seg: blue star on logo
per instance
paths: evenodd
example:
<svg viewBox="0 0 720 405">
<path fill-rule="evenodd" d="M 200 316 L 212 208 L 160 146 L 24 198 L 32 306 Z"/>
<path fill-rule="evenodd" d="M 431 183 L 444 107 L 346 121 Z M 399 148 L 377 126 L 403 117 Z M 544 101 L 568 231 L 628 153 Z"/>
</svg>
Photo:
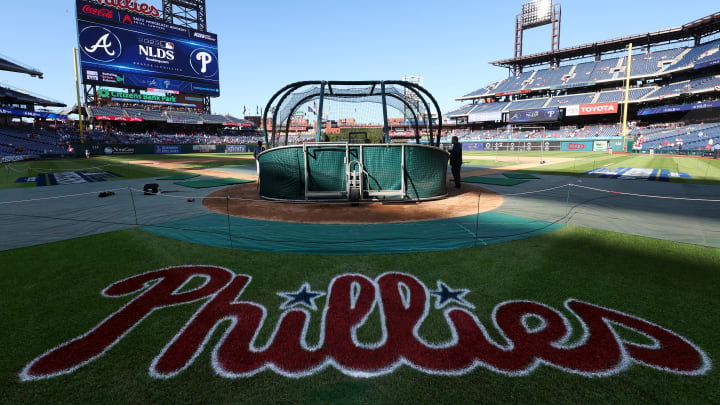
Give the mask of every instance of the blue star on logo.
<svg viewBox="0 0 720 405">
<path fill-rule="evenodd" d="M 430 290 L 429 294 L 436 296 L 435 307 L 437 309 L 441 309 L 452 302 L 453 302 L 459 305 L 474 309 L 474 306 L 463 298 L 471 291 L 466 289 L 461 289 L 453 290 L 448 285 L 443 282 L 438 280 L 437 283 L 437 290 Z"/>
<path fill-rule="evenodd" d="M 306 281 L 297 292 L 279 292 L 276 294 L 286 299 L 286 301 L 279 308 L 283 310 L 294 307 L 299 305 L 304 306 L 316 312 L 317 309 L 314 300 L 327 294 L 320 292 L 312 291 L 309 284 Z"/>
</svg>

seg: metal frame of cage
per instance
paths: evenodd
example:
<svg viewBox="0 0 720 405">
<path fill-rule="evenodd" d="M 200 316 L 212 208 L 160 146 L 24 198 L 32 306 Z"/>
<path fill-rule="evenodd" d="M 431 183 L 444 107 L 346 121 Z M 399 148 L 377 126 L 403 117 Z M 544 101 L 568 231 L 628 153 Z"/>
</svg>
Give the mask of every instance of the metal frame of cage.
<svg viewBox="0 0 720 405">
<path fill-rule="evenodd" d="M 310 100 L 319 99 L 319 105 L 317 113 L 316 136 L 315 142 L 319 142 L 322 129 L 323 101 L 326 95 L 335 98 L 360 98 L 374 96 L 381 97 L 383 109 L 383 131 L 386 143 L 390 143 L 389 130 L 387 115 L 387 98 L 392 98 L 400 101 L 412 113 L 415 130 L 415 142 L 420 145 L 420 111 L 415 109 L 407 100 L 392 93 L 386 92 L 386 86 L 400 86 L 416 96 L 422 103 L 427 115 L 423 123 L 428 133 L 428 143 L 439 148 L 442 131 L 442 114 L 439 105 L 431 93 L 419 85 L 410 82 L 394 81 L 303 81 L 290 84 L 282 88 L 270 98 L 263 113 L 262 122 L 266 145 L 270 148 L 277 147 L 276 140 L 279 135 L 278 128 L 282 129 L 282 125 L 278 125 L 278 114 L 282 105 L 290 95 L 307 86 L 319 86 L 321 91 L 317 94 L 311 94 L 297 101 L 290 107 L 285 130 L 285 145 L 288 141 L 290 124 L 290 118 L 299 107 Z M 332 86 L 372 86 L 368 94 L 358 93 L 335 93 Z M 272 111 L 272 131 L 270 135 L 268 129 L 268 113 Z M 437 127 L 433 123 L 433 115 L 437 115 Z M 431 104 L 435 111 L 431 110 Z"/>
</svg>

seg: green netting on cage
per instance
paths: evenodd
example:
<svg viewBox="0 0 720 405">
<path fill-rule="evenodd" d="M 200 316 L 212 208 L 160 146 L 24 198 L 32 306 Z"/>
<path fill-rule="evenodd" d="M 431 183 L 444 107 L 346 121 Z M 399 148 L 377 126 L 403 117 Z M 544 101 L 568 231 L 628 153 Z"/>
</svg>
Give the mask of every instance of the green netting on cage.
<svg viewBox="0 0 720 405">
<path fill-rule="evenodd" d="M 259 156 L 260 174 L 260 195 L 267 198 L 293 200 L 301 200 L 305 198 L 304 181 L 304 177 L 305 171 L 303 161 L 304 160 L 302 148 L 278 148 L 273 150 L 271 154 L 266 153 Z"/>
<path fill-rule="evenodd" d="M 360 169 L 355 162 L 361 162 L 364 170 L 362 186 L 365 193 L 362 199 L 396 200 L 419 200 L 435 198 L 446 195 L 448 153 L 440 149 L 421 145 L 354 145 L 320 144 L 311 146 L 290 146 L 277 148 L 266 151 L 259 156 L 260 174 L 260 195 L 265 198 L 288 200 L 305 200 L 316 198 L 329 200 L 347 198 L 347 172 Z M 312 196 L 311 193 L 330 193 L 330 195 Z M 406 195 L 401 194 L 404 180 Z M 385 195 L 377 195 L 381 192 L 389 193 Z M 307 164 L 307 176 L 304 175 Z"/>
<path fill-rule="evenodd" d="M 446 184 L 448 161 L 448 155 L 445 153 L 439 153 L 435 148 L 419 147 L 405 147 L 406 159 L 405 170 L 407 178 L 407 186 L 408 198 L 413 199 L 424 199 L 447 194 Z"/>
<path fill-rule="evenodd" d="M 420 86 L 403 81 L 378 81 L 356 82 L 334 81 L 295 82 L 278 91 L 268 103 L 263 119 L 263 126 L 268 146 L 273 147 L 313 141 L 324 142 L 346 141 L 352 143 L 359 143 L 357 135 L 354 139 L 349 133 L 368 132 L 367 143 L 387 143 L 392 139 L 401 142 L 427 142 L 437 146 L 441 129 L 441 112 L 437 103 L 429 92 Z"/>
<path fill-rule="evenodd" d="M 363 148 L 363 165 L 367 174 L 365 187 L 367 190 L 380 191 L 400 190 L 402 186 L 402 178 L 403 174 L 402 167 L 402 147 L 381 147 Z"/>
<path fill-rule="evenodd" d="M 346 153 L 346 148 L 342 147 L 307 147 L 308 177 L 308 191 L 315 192 L 331 192 L 336 191 L 341 192 L 346 190 L 346 165 L 345 161 Z"/>
</svg>

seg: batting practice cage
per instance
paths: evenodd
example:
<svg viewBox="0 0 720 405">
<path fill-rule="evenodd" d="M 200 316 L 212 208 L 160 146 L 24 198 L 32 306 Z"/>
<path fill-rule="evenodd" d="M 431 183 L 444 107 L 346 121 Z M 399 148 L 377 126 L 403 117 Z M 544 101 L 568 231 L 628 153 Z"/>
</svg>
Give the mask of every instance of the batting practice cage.
<svg viewBox="0 0 720 405">
<path fill-rule="evenodd" d="M 278 91 L 269 101 L 263 115 L 263 129 L 268 149 L 258 156 L 260 196 L 267 199 L 293 201 L 419 201 L 441 198 L 447 195 L 446 185 L 448 153 L 439 148 L 442 126 L 440 119 L 441 111 L 434 97 L 419 85 L 402 81 L 307 81 L 290 84 Z"/>
</svg>

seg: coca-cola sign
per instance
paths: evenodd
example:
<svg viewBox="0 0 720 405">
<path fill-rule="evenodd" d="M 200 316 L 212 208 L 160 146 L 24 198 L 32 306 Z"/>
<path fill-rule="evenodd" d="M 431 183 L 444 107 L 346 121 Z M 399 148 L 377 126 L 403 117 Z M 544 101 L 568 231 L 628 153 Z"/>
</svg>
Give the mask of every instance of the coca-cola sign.
<svg viewBox="0 0 720 405">
<path fill-rule="evenodd" d="M 526 376 L 541 367 L 550 367 L 562 372 L 588 377 L 606 377 L 620 373 L 634 365 L 678 375 L 704 375 L 711 370 L 711 360 L 701 349 L 685 338 L 656 324 L 629 314 L 572 298 L 566 300 L 564 313 L 535 301 L 515 300 L 498 303 L 490 315 L 493 325 L 482 324 L 470 300 L 474 292 L 438 281 L 434 290 L 413 275 L 395 272 L 385 273 L 373 279 L 360 274 L 343 274 L 331 279 L 327 290 L 315 290 L 307 281 L 293 291 L 272 294 L 280 314 L 276 325 L 265 325 L 270 308 L 256 302 L 243 301 L 241 297 L 250 286 L 253 277 L 215 266 L 194 265 L 167 268 L 140 274 L 112 284 L 101 293 L 108 298 L 137 294 L 135 298 L 87 332 L 48 351 L 28 363 L 20 373 L 21 381 L 41 380 L 71 373 L 101 358 L 155 311 L 204 300 L 203 304 L 154 359 L 136 359 L 148 365 L 151 378 L 166 379 L 175 377 L 194 364 L 211 341 L 216 341 L 211 363 L 216 375 L 228 378 L 246 378 L 267 370 L 286 377 L 307 377 L 330 367 L 352 377 L 365 378 L 390 374 L 404 365 L 427 374 L 452 376 L 465 375 L 480 367 L 507 376 Z M 431 311 L 441 311 L 450 338 L 440 342 L 426 340 L 419 331 Z M 362 340 L 356 332 L 373 318 L 380 337 L 373 341 Z M 321 317 L 317 341 L 308 341 L 307 332 L 315 316 Z M 643 336 L 641 343 L 628 339 L 622 328 Z M 205 282 L 195 289 L 184 289 L 195 277 Z M 262 330 L 273 330 L 271 337 L 265 340 L 258 339 Z M 492 338 L 487 331 L 495 328 L 500 339 Z M 565 313 L 570 313 L 577 321 L 571 324 Z M 574 331 L 573 325 L 580 325 L 580 331 Z"/>
<path fill-rule="evenodd" d="M 96 0 L 99 4 L 108 6 L 156 18 L 160 17 L 160 13 L 158 9 L 154 6 L 150 6 L 150 5 L 133 0 Z"/>
<path fill-rule="evenodd" d="M 82 13 L 92 15 L 100 18 L 104 18 L 110 20 L 114 20 L 114 10 L 109 9 L 105 8 L 98 8 L 90 5 L 86 4 L 82 7 Z"/>
</svg>

